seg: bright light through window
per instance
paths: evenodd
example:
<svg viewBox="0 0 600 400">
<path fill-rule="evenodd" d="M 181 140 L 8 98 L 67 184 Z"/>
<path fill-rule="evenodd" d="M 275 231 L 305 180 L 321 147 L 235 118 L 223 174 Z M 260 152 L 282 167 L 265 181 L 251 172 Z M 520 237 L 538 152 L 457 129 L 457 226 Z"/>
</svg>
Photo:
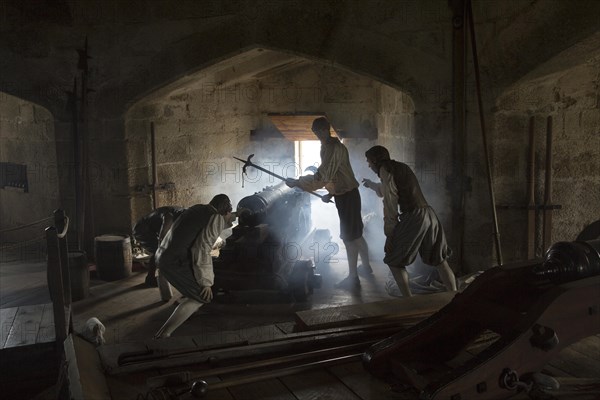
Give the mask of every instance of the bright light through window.
<svg viewBox="0 0 600 400">
<path fill-rule="evenodd" d="M 306 168 L 310 166 L 318 167 L 320 164 L 320 140 L 307 140 L 305 141 L 295 141 L 295 163 L 300 166 L 299 170 L 302 175 L 304 175 L 307 173 Z"/>
</svg>

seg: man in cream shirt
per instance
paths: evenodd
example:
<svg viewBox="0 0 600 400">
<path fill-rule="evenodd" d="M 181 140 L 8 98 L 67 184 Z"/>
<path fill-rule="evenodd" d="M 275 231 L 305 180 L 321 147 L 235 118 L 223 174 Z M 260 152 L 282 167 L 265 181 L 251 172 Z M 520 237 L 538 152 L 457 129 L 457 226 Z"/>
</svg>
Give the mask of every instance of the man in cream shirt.
<svg viewBox="0 0 600 400">
<path fill-rule="evenodd" d="M 306 191 L 313 191 L 325 187 L 329 194 L 323 197 L 323 202 L 328 202 L 334 197 L 340 221 L 340 236 L 344 243 L 347 253 L 349 272 L 348 276 L 336 285 L 337 288 L 352 289 L 360 287 L 357 264 L 360 253 L 362 264 L 361 269 L 366 273 L 373 273 L 369 261 L 368 246 L 363 236 L 363 225 L 361 213 L 361 198 L 358 190 L 359 184 L 355 177 L 350 163 L 347 148 L 336 138 L 330 136 L 330 124 L 326 118 L 322 117 L 314 120 L 312 124 L 312 131 L 321 142 L 321 164 L 314 175 L 302 176 L 298 179 L 287 179 L 286 184 L 291 187 L 298 187 Z"/>
<path fill-rule="evenodd" d="M 212 199 L 208 205 L 198 204 L 186 209 L 183 213 L 175 222 L 162 241 L 156 253 L 156 260 L 161 277 L 165 279 L 186 297 L 178 306 L 166 322 L 156 334 L 155 338 L 169 337 L 174 331 L 205 303 L 209 303 L 213 299 L 212 287 L 214 280 L 214 275 L 211 251 L 221 232 L 232 224 L 236 217 L 232 210 L 232 205 L 227 195 L 219 194 Z"/>
</svg>

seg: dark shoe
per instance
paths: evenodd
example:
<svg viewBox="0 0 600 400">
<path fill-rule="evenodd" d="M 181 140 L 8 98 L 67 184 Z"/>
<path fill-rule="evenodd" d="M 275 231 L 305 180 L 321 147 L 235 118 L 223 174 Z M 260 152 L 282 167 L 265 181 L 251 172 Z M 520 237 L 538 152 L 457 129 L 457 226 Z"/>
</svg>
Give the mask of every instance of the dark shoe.
<svg viewBox="0 0 600 400">
<path fill-rule="evenodd" d="M 335 283 L 335 288 L 340 289 L 356 289 L 360 288 L 360 281 L 358 277 L 359 276 L 353 277 L 348 276 L 345 278 L 336 284 Z"/>
<path fill-rule="evenodd" d="M 365 266 L 361 264 L 357 267 L 357 271 L 359 275 L 364 276 L 368 276 L 373 274 L 373 270 L 371 266 L 369 265 Z"/>
<path fill-rule="evenodd" d="M 158 282 L 156 276 L 148 275 L 147 275 L 145 279 L 145 282 L 146 286 L 151 287 L 158 287 Z"/>
</svg>

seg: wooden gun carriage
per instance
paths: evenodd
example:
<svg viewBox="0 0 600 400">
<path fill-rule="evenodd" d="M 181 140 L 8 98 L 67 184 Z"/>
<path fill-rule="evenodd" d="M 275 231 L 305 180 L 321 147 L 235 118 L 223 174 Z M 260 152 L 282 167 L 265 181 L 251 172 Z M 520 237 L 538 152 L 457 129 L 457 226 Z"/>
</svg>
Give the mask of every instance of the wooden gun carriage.
<svg viewBox="0 0 600 400">
<path fill-rule="evenodd" d="M 302 246 L 310 231 L 311 224 L 310 201 L 308 194 L 288 187 L 283 182 L 275 186 L 271 186 L 258 193 L 244 198 L 238 203 L 239 223 L 232 231 L 232 235 L 228 238 L 218 257 L 213 260 L 216 288 L 227 290 L 242 290 L 255 289 L 278 290 L 291 294 L 296 301 L 305 301 L 315 288 L 320 287 L 320 276 L 314 273 L 314 266 L 312 260 L 302 258 Z"/>
<path fill-rule="evenodd" d="M 517 391 L 530 390 L 535 384 L 536 373 L 565 347 L 577 341 L 600 332 L 600 239 L 589 242 L 560 242 L 550 247 L 543 262 L 532 261 L 505 267 L 495 267 L 482 274 L 462 293 L 457 294 L 452 301 L 438 312 L 412 328 L 390 337 L 370 347 L 363 355 L 363 365 L 375 376 L 394 379 L 418 389 L 422 400 L 504 399 L 514 395 Z M 495 340 L 479 352 L 466 352 L 467 348 L 485 335 L 492 336 Z"/>
</svg>

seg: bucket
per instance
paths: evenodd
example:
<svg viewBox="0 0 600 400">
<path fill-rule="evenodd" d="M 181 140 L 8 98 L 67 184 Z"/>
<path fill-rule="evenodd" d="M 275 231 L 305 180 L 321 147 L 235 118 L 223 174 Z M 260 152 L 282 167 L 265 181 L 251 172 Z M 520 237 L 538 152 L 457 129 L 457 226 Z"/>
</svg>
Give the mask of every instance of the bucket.
<svg viewBox="0 0 600 400">
<path fill-rule="evenodd" d="M 130 276 L 132 272 L 132 252 L 130 238 L 126 236 L 114 235 L 103 235 L 95 238 L 94 248 L 96 264 L 96 270 L 99 278 L 108 281 L 112 281 L 122 279 Z"/>
<path fill-rule="evenodd" d="M 80 250 L 73 250 L 68 253 L 69 263 L 70 283 L 72 300 L 75 301 L 86 298 L 89 294 L 89 284 L 90 280 L 89 271 L 87 264 L 87 257 L 85 252 Z"/>
</svg>

